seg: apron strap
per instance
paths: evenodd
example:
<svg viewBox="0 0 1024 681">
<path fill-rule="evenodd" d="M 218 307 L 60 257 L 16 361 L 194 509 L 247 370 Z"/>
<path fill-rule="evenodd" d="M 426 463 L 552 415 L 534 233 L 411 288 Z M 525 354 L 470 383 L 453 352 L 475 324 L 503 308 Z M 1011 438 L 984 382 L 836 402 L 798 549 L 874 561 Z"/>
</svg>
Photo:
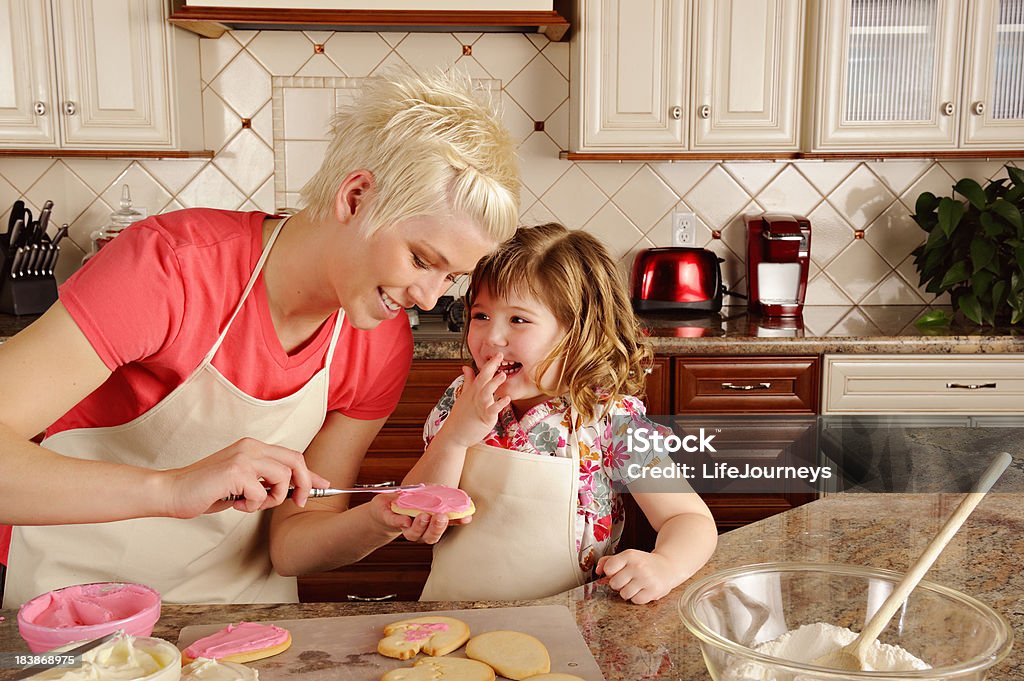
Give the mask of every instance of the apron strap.
<svg viewBox="0 0 1024 681">
<path fill-rule="evenodd" d="M 333 358 L 345 315 L 345 311 L 343 309 L 339 309 L 337 313 L 333 332 L 325 358 L 325 368 L 329 369 L 332 362 Z"/>
<path fill-rule="evenodd" d="M 272 248 L 284 225 L 288 220 L 290 215 L 282 219 L 274 230 L 265 246 L 250 278 L 240 297 L 237 305 L 216 341 L 203 360 L 203 365 L 210 363 L 224 340 L 233 322 L 241 310 L 248 296 L 259 277 Z"/>
</svg>

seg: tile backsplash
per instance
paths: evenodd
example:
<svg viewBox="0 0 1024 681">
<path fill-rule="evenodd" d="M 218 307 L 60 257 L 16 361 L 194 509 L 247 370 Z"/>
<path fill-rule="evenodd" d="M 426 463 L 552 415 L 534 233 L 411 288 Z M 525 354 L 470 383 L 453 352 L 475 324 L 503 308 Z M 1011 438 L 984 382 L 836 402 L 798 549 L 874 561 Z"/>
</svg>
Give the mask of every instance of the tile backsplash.
<svg viewBox="0 0 1024 681">
<path fill-rule="evenodd" d="M 917 287 L 918 278 L 910 254 L 925 236 L 910 217 L 915 199 L 923 190 L 946 196 L 957 178 L 971 177 L 981 181 L 1005 174 L 1002 161 L 927 160 L 728 162 L 573 162 L 559 159 L 559 151 L 568 148 L 569 47 L 538 34 L 301 32 L 297 31 L 233 31 L 216 40 L 202 39 L 200 48 L 205 144 L 216 153 L 213 159 L 137 160 L 2 158 L 0 166 L 0 221 L 6 224 L 10 203 L 22 196 L 37 210 L 47 198 L 55 202 L 53 222 L 72 224 L 57 276 L 62 281 L 74 271 L 90 247 L 90 233 L 104 224 L 120 198 L 121 184 L 130 184 L 135 203 L 151 214 L 195 206 L 268 211 L 298 205 L 297 189 L 318 163 L 327 111 L 354 79 L 375 75 L 396 64 L 419 69 L 456 65 L 500 91 L 504 120 L 519 146 L 523 184 L 521 203 L 524 225 L 554 220 L 598 235 L 619 259 L 625 272 L 638 249 L 669 245 L 672 211 L 693 211 L 698 219 L 696 244 L 713 249 L 724 259 L 723 274 L 730 289 L 745 292 L 743 213 L 777 211 L 807 215 L 813 224 L 808 305 L 880 304 L 919 305 L 934 298 Z"/>
</svg>

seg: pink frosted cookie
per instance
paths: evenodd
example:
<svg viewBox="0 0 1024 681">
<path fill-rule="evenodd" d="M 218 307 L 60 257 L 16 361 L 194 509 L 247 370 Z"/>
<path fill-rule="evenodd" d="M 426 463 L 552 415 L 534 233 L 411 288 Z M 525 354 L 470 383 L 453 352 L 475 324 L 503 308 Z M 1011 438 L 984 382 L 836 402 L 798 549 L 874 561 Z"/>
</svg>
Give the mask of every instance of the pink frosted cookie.
<svg viewBox="0 0 1024 681">
<path fill-rule="evenodd" d="M 470 629 L 466 623 L 458 619 L 441 616 L 424 616 L 394 622 L 384 627 L 385 637 L 378 642 L 378 652 L 383 655 L 402 660 L 410 659 L 420 652 L 433 656 L 447 655 L 461 646 L 470 638 Z"/>
<path fill-rule="evenodd" d="M 444 513 L 451 519 L 463 518 L 472 515 L 475 511 L 475 507 L 469 495 L 460 489 L 441 485 L 428 485 L 422 488 L 400 493 L 396 501 L 391 504 L 391 510 L 396 513 L 414 517 L 424 512 L 433 514 Z"/>
<path fill-rule="evenodd" d="M 198 658 L 203 658 L 240 663 L 249 662 L 278 654 L 290 647 L 292 641 L 290 633 L 285 629 L 272 625 L 247 622 L 241 622 L 237 624 L 230 624 L 223 629 L 196 641 L 186 648 L 182 654 L 182 664 L 186 665 Z"/>
</svg>

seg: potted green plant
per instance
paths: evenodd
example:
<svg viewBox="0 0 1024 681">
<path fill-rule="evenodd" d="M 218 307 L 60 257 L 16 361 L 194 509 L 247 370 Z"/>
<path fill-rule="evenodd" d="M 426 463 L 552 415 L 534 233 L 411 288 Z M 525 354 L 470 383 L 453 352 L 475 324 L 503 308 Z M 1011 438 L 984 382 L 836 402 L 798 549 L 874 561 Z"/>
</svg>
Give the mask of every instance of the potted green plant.
<svg viewBox="0 0 1024 681">
<path fill-rule="evenodd" d="M 954 309 L 979 325 L 994 325 L 998 322 L 1016 324 L 1024 320 L 1024 170 L 1011 166 L 1005 166 L 1009 177 L 988 181 L 984 188 L 973 179 L 960 179 L 953 187 L 953 192 L 967 199 L 962 201 L 952 197 L 938 197 L 927 191 L 917 198 L 913 219 L 928 235 L 927 241 L 913 251 L 921 285 L 930 293 L 939 294 L 949 291 Z"/>
</svg>

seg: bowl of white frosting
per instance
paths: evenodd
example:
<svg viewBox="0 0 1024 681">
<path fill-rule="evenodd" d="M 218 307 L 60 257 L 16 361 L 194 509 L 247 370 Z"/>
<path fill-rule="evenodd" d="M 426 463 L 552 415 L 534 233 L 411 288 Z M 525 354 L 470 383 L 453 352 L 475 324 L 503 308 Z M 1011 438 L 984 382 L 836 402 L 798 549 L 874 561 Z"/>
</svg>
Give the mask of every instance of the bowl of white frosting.
<svg viewBox="0 0 1024 681">
<path fill-rule="evenodd" d="M 790 681 L 979 680 L 1011 651 L 1013 632 L 1005 618 L 975 598 L 941 585 L 922 580 L 863 658 L 864 671 L 855 672 L 834 670 L 815 665 L 815 661 L 852 641 L 904 575 L 891 571 L 851 565 L 802 563 L 763 563 L 724 570 L 690 583 L 678 603 L 683 624 L 699 641 L 706 665 L 714 681 Z"/>
<path fill-rule="evenodd" d="M 30 677 L 29 681 L 178 681 L 182 674 L 181 655 L 177 647 L 167 641 L 156 638 L 119 635 L 113 639 L 83 654 L 77 664 L 47 670 Z M 73 643 L 58 649 L 54 653 L 74 647 Z"/>
<path fill-rule="evenodd" d="M 142 584 L 115 582 L 102 582 L 70 586 L 44 593 L 26 602 L 20 607 L 17 617 L 19 632 L 33 652 L 43 652 L 71 642 L 89 640 L 120 630 L 134 636 L 148 636 L 159 618 L 161 607 L 160 593 Z"/>
</svg>

